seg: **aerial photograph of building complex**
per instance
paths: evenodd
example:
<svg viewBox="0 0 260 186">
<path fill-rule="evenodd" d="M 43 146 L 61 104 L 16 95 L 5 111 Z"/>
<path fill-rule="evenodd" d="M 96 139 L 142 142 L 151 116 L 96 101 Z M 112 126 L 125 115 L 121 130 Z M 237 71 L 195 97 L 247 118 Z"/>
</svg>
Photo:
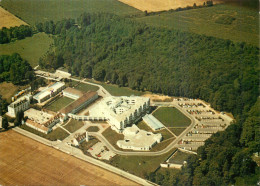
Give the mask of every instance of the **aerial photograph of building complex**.
<svg viewBox="0 0 260 186">
<path fill-rule="evenodd" d="M 259 0 L 106 0 L 0 0 L 0 185 L 41 185 L 45 186 L 60 185 L 166 185 L 182 186 L 201 185 L 205 186 L 236 185 L 260 185 L 260 116 L 259 83 Z"/>
</svg>

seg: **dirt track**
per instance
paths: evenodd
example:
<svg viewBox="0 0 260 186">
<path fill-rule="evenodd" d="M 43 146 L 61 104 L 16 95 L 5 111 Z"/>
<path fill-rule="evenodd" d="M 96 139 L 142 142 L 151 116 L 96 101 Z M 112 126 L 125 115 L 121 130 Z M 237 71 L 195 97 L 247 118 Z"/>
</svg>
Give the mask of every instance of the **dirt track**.
<svg viewBox="0 0 260 186">
<path fill-rule="evenodd" d="M 1 7 L 0 8 L 0 30 L 3 26 L 4 27 L 8 28 L 22 25 L 27 25 L 27 23 L 26 23 L 15 16 Z"/>
<path fill-rule="evenodd" d="M 7 132 L 0 133 L 0 184 L 3 185 L 84 185 L 138 185 L 131 181 L 86 162 L 80 160 L 52 148 L 39 143 L 31 139 L 17 133 L 14 131 L 10 130 Z"/>
<path fill-rule="evenodd" d="M 202 5 L 203 3 L 204 2 L 208 0 L 118 0 L 121 2 L 133 7 L 142 11 L 155 12 L 165 10 L 176 9 L 180 7 L 182 8 L 185 7 L 189 6 L 193 6 L 194 3 L 196 3 L 196 5 Z"/>
</svg>

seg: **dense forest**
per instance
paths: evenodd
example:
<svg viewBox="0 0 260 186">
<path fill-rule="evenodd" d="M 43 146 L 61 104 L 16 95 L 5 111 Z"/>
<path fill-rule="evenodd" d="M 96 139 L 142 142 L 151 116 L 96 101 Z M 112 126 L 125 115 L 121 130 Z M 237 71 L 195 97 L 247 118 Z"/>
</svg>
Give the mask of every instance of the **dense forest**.
<svg viewBox="0 0 260 186">
<path fill-rule="evenodd" d="M 153 92 L 176 96 L 183 96 L 193 98 L 200 98 L 211 103 L 216 110 L 232 112 L 237 121 L 225 131 L 215 134 L 207 140 L 205 145 L 198 150 L 198 156 L 191 156 L 188 161 L 188 165 L 177 176 L 154 174 L 147 176 L 150 180 L 166 185 L 172 184 L 183 185 L 224 185 L 236 183 L 256 182 L 258 180 L 252 175 L 259 174 L 256 164 L 252 159 L 253 153 L 259 152 L 259 116 L 257 103 L 259 78 L 258 66 L 259 54 L 259 48 L 243 43 L 234 43 L 230 41 L 212 37 L 162 28 L 154 28 L 109 14 L 83 14 L 77 21 L 66 20 L 55 23 L 46 22 L 42 24 L 40 31 L 55 34 L 55 52 L 51 51 L 42 58 L 39 63 L 42 68 L 57 68 L 62 65 L 68 68 L 72 74 L 88 78 L 94 78 L 101 81 L 105 81 L 143 91 L 148 90 Z"/>
<path fill-rule="evenodd" d="M 5 28 L 5 27 L 0 30 L 0 44 L 8 43 L 15 40 L 20 40 L 25 38 L 26 37 L 30 37 L 34 34 L 33 33 L 32 27 L 31 27 L 27 25 L 20 25 L 22 26 L 17 27 L 19 26 L 9 28 Z"/>
<path fill-rule="evenodd" d="M 0 56 L 0 83 L 4 81 L 10 81 L 14 84 L 22 84 L 27 83 L 35 78 L 35 75 L 32 68 L 28 62 L 26 60 L 22 59 L 20 55 L 16 53 L 12 55 L 4 55 Z"/>
</svg>

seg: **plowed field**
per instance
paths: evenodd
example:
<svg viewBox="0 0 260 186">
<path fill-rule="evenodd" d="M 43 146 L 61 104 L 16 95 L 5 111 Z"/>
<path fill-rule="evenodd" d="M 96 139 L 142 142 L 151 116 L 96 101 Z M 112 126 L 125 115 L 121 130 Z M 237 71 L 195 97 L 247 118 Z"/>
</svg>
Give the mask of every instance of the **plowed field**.
<svg viewBox="0 0 260 186">
<path fill-rule="evenodd" d="M 17 133 L 15 131 L 9 130 L 0 134 L 0 185 L 138 185 L 131 181 L 86 162 L 80 160 L 50 147 L 44 145 L 24 136 Z"/>
<path fill-rule="evenodd" d="M 27 25 L 27 23 L 26 23 L 15 16 L 1 7 L 0 8 L 0 29 L 4 27 L 8 28 L 22 25 Z"/>
</svg>

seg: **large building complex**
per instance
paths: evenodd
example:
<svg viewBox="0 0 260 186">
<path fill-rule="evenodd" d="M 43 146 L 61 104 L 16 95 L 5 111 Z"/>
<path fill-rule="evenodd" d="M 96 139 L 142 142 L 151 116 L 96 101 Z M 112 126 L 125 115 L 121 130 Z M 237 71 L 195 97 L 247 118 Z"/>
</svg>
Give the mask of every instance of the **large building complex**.
<svg viewBox="0 0 260 186">
<path fill-rule="evenodd" d="M 111 126 L 112 129 L 117 131 L 121 133 L 127 126 L 132 124 L 146 113 L 149 108 L 150 104 L 150 99 L 145 97 L 132 96 L 130 97 L 125 96 L 119 97 L 115 97 L 111 96 L 105 98 L 94 106 L 94 107 L 90 109 L 89 114 L 89 116 L 94 117 L 99 117 L 106 118 L 106 119 Z"/>
<path fill-rule="evenodd" d="M 24 111 L 28 109 L 30 104 L 30 101 L 32 96 L 28 94 L 28 95 L 23 96 L 12 103 L 8 106 L 8 115 L 12 117 L 16 117 L 16 114 L 20 111 Z"/>
<path fill-rule="evenodd" d="M 33 96 L 33 100 L 34 99 L 39 103 L 41 103 L 56 95 L 60 92 L 65 88 L 65 84 L 61 82 L 57 82 L 45 88 L 41 91 L 35 95 Z"/>
<path fill-rule="evenodd" d="M 55 116 L 43 111 L 36 110 L 32 108 L 24 112 L 24 115 L 27 120 L 25 122 L 26 125 L 36 130 L 46 134 L 52 131 L 52 127 L 61 120 L 59 115 L 55 115 Z"/>
<path fill-rule="evenodd" d="M 125 149 L 129 149 L 143 151 L 147 151 L 151 149 L 155 144 L 160 143 L 162 139 L 162 135 L 160 134 L 153 134 L 152 132 L 148 132 L 143 130 L 141 130 L 135 125 L 133 125 L 130 127 L 125 128 L 123 132 L 124 136 L 124 140 L 121 140 L 117 141 L 117 144 L 120 148 Z"/>
</svg>

